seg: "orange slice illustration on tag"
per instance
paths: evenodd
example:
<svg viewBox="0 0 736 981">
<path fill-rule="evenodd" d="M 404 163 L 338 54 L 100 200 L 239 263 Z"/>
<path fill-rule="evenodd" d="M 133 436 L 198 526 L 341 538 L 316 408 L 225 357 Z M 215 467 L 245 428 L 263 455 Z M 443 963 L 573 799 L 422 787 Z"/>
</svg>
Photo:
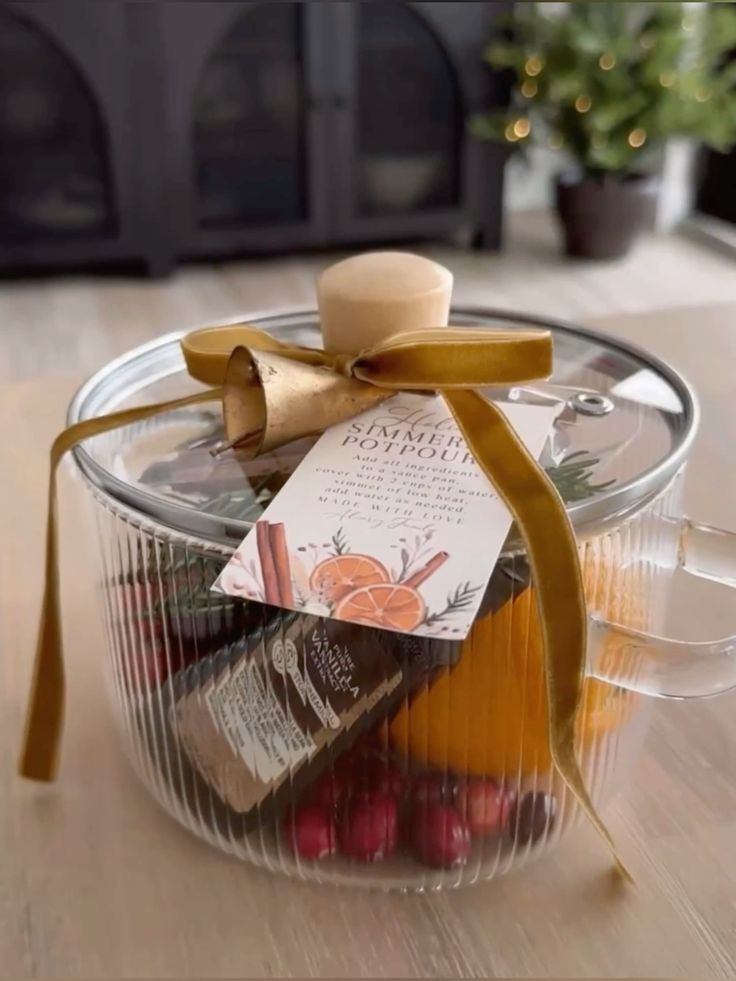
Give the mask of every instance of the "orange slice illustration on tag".
<svg viewBox="0 0 736 981">
<path fill-rule="evenodd" d="M 309 582 L 311 591 L 323 602 L 333 604 L 358 588 L 383 583 L 389 583 L 390 577 L 385 567 L 376 559 L 368 555 L 351 553 L 330 557 L 317 564 L 311 574 Z"/>
<path fill-rule="evenodd" d="M 416 589 L 405 585 L 387 582 L 360 587 L 345 595 L 338 604 L 334 612 L 335 618 L 397 631 L 410 632 L 421 624 L 426 614 L 426 605 Z"/>
</svg>

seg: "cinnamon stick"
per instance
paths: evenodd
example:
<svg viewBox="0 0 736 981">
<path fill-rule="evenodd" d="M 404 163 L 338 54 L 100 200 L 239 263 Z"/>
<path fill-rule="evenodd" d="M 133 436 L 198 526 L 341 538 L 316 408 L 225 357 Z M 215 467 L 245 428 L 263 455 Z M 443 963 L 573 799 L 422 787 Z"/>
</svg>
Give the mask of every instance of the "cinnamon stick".
<svg viewBox="0 0 736 981">
<path fill-rule="evenodd" d="M 256 532 L 257 546 L 264 584 L 264 599 L 268 605 L 281 606 L 281 597 L 279 585 L 279 580 L 273 554 L 270 537 L 270 524 L 265 521 L 257 521 L 256 526 Z"/>
<path fill-rule="evenodd" d="M 288 609 L 294 609 L 294 599 L 292 586 L 290 564 L 284 526 L 281 522 L 269 526 L 269 533 L 270 543 L 280 595 L 280 605 Z"/>
<path fill-rule="evenodd" d="M 403 582 L 405 586 L 416 588 L 429 578 L 449 557 L 448 552 L 440 551 L 433 556 L 426 564 Z"/>
</svg>

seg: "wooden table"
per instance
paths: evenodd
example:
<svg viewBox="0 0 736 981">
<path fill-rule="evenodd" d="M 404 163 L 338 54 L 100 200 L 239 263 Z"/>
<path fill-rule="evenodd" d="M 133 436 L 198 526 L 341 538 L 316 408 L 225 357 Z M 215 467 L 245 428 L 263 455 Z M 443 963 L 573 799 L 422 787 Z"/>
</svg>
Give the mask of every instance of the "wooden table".
<svg viewBox="0 0 736 981">
<path fill-rule="evenodd" d="M 0 973 L 9 977 L 201 977 L 262 976 L 381 977 L 447 976 L 726 977 L 736 972 L 736 697 L 657 705 L 653 732 L 628 794 L 609 814 L 610 825 L 639 886 L 619 896 L 611 892 L 607 853 L 587 831 L 519 874 L 461 892 L 426 896 L 384 895 L 295 884 L 237 863 L 191 837 L 163 813 L 138 783 L 122 754 L 103 692 L 104 642 L 92 587 L 95 544 L 68 478 L 63 493 L 63 585 L 69 684 L 68 717 L 60 782 L 53 787 L 38 787 L 15 778 L 13 768 L 29 676 L 40 593 L 40 565 L 47 445 L 61 423 L 74 380 L 10 385 L 0 391 L 0 416 L 3 420 L 1 502 L 0 650 L 2 659 L 0 733 L 6 750 L 0 763 Z M 622 319 L 614 329 L 667 358 L 692 380 L 703 402 L 702 429 L 689 472 L 688 509 L 697 518 L 736 529 L 736 383 L 736 308 L 710 308 Z M 733 599 L 700 587 L 682 593 L 679 613 L 693 635 L 736 627 Z"/>
</svg>

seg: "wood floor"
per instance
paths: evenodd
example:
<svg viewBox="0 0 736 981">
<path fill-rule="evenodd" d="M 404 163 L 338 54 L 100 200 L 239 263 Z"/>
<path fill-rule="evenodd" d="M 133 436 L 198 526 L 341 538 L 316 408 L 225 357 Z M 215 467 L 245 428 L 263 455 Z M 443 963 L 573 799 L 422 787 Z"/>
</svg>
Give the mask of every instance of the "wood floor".
<svg viewBox="0 0 736 981">
<path fill-rule="evenodd" d="M 314 304 L 314 274 L 340 256 L 335 253 L 185 265 L 170 280 L 154 281 L 111 273 L 0 281 L 0 382 L 49 377 L 83 377 L 126 349 L 165 332 L 274 307 Z M 510 217 L 505 250 L 499 254 L 478 254 L 442 246 L 416 246 L 455 271 L 455 301 L 540 313 L 584 322 L 612 315 L 722 302 L 736 302 L 736 265 L 732 258 L 682 235 L 649 238 L 629 258 L 611 263 L 578 263 L 560 257 L 556 231 L 549 215 L 524 212 Z"/>
</svg>

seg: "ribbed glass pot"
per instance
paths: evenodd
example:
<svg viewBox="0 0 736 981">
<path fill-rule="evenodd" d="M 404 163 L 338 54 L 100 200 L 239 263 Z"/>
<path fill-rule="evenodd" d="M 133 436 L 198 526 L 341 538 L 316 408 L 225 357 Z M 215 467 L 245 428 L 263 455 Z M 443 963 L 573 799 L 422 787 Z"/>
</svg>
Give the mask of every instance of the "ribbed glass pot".
<svg viewBox="0 0 736 981">
<path fill-rule="evenodd" d="M 217 496 L 217 506 L 192 507 L 189 455 L 174 490 L 152 492 L 134 479 L 132 459 L 143 445 L 146 473 L 171 457 L 173 421 L 158 420 L 92 440 L 88 458 L 77 456 L 97 524 L 113 704 L 134 769 L 177 821 L 210 843 L 253 864 L 320 881 L 415 889 L 458 886 L 502 875 L 572 834 L 581 814 L 551 765 L 541 639 L 532 584 L 523 553 L 510 545 L 495 570 L 473 629 L 464 641 L 422 639 L 332 622 L 327 648 L 356 650 L 375 676 L 372 694 L 335 736 L 299 747 L 308 692 L 296 699 L 285 668 L 291 649 L 297 676 L 308 679 L 306 650 L 325 625 L 309 617 L 209 592 L 238 541 L 243 523 L 230 527 L 235 490 Z M 588 672 L 577 728 L 578 755 L 592 798 L 599 807 L 625 786 L 645 737 L 652 695 L 708 694 L 735 684 L 732 652 L 724 645 L 710 645 L 705 674 L 691 671 L 689 646 L 661 640 L 672 572 L 688 562 L 689 546 L 718 534 L 682 523 L 682 461 L 660 479 L 578 523 L 581 562 L 592 628 Z M 130 372 L 131 355 L 85 388 L 72 407 L 71 418 L 139 401 L 179 394 L 183 383 L 174 340 L 159 350 L 154 371 L 145 348 L 142 371 Z M 637 441 L 652 409 L 638 406 L 635 426 L 623 436 L 609 425 L 596 445 L 599 483 L 591 483 L 584 495 L 619 490 L 631 472 L 643 471 L 648 441 Z M 593 414 L 615 401 L 602 393 L 599 363 L 528 398 L 592 399 Z M 559 428 L 557 475 L 563 475 L 577 438 Z M 199 416 L 185 419 L 187 454 L 202 435 Z M 219 692 L 244 723 L 246 738 L 239 741 Z M 667 457 L 661 431 L 650 441 Z M 279 773 L 263 774 L 276 758 Z"/>
<path fill-rule="evenodd" d="M 268 622 L 283 620 L 286 614 L 207 592 L 229 555 L 228 549 L 163 530 L 90 487 L 100 546 L 112 698 L 133 768 L 168 811 L 188 829 L 224 850 L 258 865 L 324 881 L 377 884 L 388 887 L 423 888 L 471 883 L 508 872 L 570 832 L 578 817 L 578 809 L 551 770 L 548 752 L 540 643 L 528 588 L 501 610 L 480 620 L 463 647 L 462 659 L 469 662 L 467 678 L 457 681 L 452 668 L 443 670 L 450 682 L 439 699 L 459 698 L 473 688 L 474 700 L 501 714 L 481 721 L 480 732 L 492 741 L 487 759 L 441 763 L 441 751 L 425 753 L 433 759 L 408 761 L 403 749 L 430 739 L 425 726 L 407 708 L 409 697 L 391 708 L 394 734 L 380 723 L 361 739 L 365 752 L 350 750 L 330 757 L 318 781 L 338 796 L 359 792 L 348 785 L 373 771 L 398 790 L 398 810 L 411 809 L 413 795 L 438 792 L 458 810 L 464 784 L 499 789 L 506 815 L 497 820 L 493 792 L 483 815 L 492 832 L 472 836 L 466 862 L 446 870 L 434 869 L 413 857 L 410 830 L 406 847 L 390 858 L 367 863 L 341 854 L 318 861 L 304 860 L 293 847 L 283 817 L 262 807 L 251 831 L 245 818 L 228 807 L 196 771 L 172 724 L 173 679 L 186 668 L 193 686 L 212 669 L 212 660 L 245 633 L 258 637 Z M 678 492 L 675 483 L 643 511 L 620 526 L 583 544 L 581 555 L 589 600 L 617 620 L 656 630 L 676 554 L 662 521 Z M 588 680 L 579 725 L 579 745 L 584 774 L 595 803 L 601 804 L 623 787 L 643 740 L 649 699 L 593 678 Z M 522 824 L 517 807 L 528 793 L 550 802 L 550 816 Z M 429 676 L 410 696 L 426 699 L 432 686 Z M 661 564 L 639 560 L 657 549 Z M 310 788 L 294 794 L 294 804 L 309 798 Z M 402 734 L 395 720 L 403 716 L 407 730 Z M 448 725 L 446 714 L 433 725 Z M 227 763 L 220 778 L 227 784 Z M 439 731 L 439 743 L 450 733 Z"/>
</svg>

